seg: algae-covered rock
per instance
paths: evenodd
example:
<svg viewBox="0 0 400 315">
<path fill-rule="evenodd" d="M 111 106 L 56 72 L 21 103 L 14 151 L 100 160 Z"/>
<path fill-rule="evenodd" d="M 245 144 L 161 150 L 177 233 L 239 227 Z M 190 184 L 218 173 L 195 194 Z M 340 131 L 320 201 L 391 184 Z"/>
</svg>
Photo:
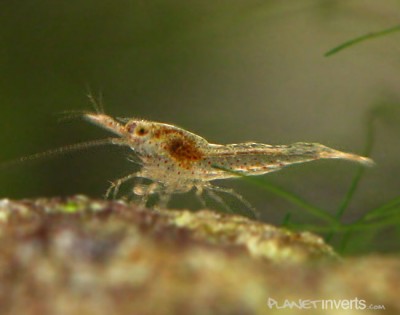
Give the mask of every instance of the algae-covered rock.
<svg viewBox="0 0 400 315">
<path fill-rule="evenodd" d="M 310 308 L 308 314 L 319 314 L 323 311 L 332 314 L 360 314 L 355 308 L 372 304 L 385 307 L 385 315 L 400 310 L 397 290 L 400 284 L 400 264 L 399 259 L 376 257 L 341 260 L 319 237 L 309 233 L 296 233 L 236 216 L 219 214 L 206 210 L 197 212 L 143 209 L 123 202 L 91 200 L 82 196 L 63 199 L 45 199 L 14 201 L 0 200 L 0 314 L 97 314 L 298 314 L 300 305 Z M 345 304 L 325 310 L 318 299 L 351 303 L 351 309 L 345 310 Z M 363 310 L 363 314 L 379 314 L 377 310 Z M 293 302 L 292 307 L 278 308 Z"/>
</svg>

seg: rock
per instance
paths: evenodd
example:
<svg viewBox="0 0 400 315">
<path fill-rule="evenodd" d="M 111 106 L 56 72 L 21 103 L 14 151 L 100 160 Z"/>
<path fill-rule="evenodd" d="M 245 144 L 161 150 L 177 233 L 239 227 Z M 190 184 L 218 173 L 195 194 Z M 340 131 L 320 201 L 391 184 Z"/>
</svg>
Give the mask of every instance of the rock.
<svg viewBox="0 0 400 315">
<path fill-rule="evenodd" d="M 331 303 L 330 314 L 343 314 L 345 306 L 352 307 L 346 314 L 359 314 L 356 308 L 372 304 L 385 307 L 385 314 L 400 311 L 400 303 L 396 291 L 400 283 L 400 263 L 397 258 L 369 257 L 342 259 L 319 237 L 308 232 L 297 233 L 237 216 L 220 214 L 205 210 L 197 212 L 145 209 L 118 201 L 92 200 L 83 196 L 64 198 L 13 201 L 4 199 L 0 201 L 0 314 L 48 315 L 59 314 L 164 314 L 298 314 L 300 302 L 305 307 L 317 307 L 312 311 L 319 314 L 323 308 L 321 300 L 335 300 L 342 305 L 338 309 Z M 278 309 L 287 303 L 297 303 L 292 308 Z M 377 311 L 364 310 L 363 314 L 377 314 Z"/>
</svg>

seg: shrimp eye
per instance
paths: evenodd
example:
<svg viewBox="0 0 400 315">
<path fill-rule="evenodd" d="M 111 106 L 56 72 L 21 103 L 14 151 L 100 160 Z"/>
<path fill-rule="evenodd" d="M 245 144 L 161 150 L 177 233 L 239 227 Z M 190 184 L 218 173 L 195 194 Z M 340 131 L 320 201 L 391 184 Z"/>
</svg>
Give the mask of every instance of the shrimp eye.
<svg viewBox="0 0 400 315">
<path fill-rule="evenodd" d="M 136 131 L 136 134 L 140 136 L 143 136 L 147 134 L 148 132 L 149 131 L 145 128 L 141 126 L 139 126 Z"/>
</svg>

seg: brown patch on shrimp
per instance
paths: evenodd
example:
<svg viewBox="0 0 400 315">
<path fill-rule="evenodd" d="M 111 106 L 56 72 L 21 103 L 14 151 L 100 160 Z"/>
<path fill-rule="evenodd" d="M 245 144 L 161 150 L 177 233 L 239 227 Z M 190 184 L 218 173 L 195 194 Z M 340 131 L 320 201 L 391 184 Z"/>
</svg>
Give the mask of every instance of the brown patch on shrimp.
<svg viewBox="0 0 400 315">
<path fill-rule="evenodd" d="M 190 168 L 190 164 L 195 161 L 202 159 L 204 155 L 202 151 L 198 149 L 194 141 L 181 136 L 179 137 L 174 137 L 167 142 L 165 148 L 171 157 L 178 161 L 183 168 Z"/>
</svg>

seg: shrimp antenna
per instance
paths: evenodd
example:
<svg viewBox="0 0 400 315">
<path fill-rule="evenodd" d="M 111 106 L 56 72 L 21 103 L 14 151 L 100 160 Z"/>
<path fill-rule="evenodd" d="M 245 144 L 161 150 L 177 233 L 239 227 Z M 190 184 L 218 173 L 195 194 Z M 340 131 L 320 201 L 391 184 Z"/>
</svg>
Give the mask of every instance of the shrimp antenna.
<svg viewBox="0 0 400 315">
<path fill-rule="evenodd" d="M 101 92 L 100 91 L 98 95 L 96 98 L 93 94 L 90 88 L 91 87 L 87 87 L 87 96 L 92 106 L 95 113 L 98 114 L 104 114 L 103 96 Z M 58 114 L 59 116 L 58 121 L 64 121 L 73 120 L 77 118 L 81 118 L 85 116 L 86 114 L 91 113 L 91 111 L 85 110 L 65 110 L 67 111 L 63 111 Z"/>
<path fill-rule="evenodd" d="M 108 137 L 108 138 L 100 139 L 78 143 L 72 144 L 57 148 L 48 150 L 43 152 L 33 154 L 25 156 L 9 161 L 3 162 L 5 163 L 0 163 L 0 169 L 1 169 L 29 161 L 61 155 L 66 153 L 71 152 L 82 150 L 93 147 L 107 145 L 116 145 L 114 144 L 124 145 L 119 138 Z"/>
<path fill-rule="evenodd" d="M 106 111 L 104 111 L 103 97 L 101 90 L 98 94 L 97 98 L 94 96 L 89 86 L 87 86 L 87 96 L 94 109 L 97 114 L 102 114 Z"/>
<path fill-rule="evenodd" d="M 58 118 L 58 122 L 69 121 L 70 121 L 82 118 L 83 117 L 90 112 L 86 110 L 67 110 L 57 113 Z"/>
</svg>

